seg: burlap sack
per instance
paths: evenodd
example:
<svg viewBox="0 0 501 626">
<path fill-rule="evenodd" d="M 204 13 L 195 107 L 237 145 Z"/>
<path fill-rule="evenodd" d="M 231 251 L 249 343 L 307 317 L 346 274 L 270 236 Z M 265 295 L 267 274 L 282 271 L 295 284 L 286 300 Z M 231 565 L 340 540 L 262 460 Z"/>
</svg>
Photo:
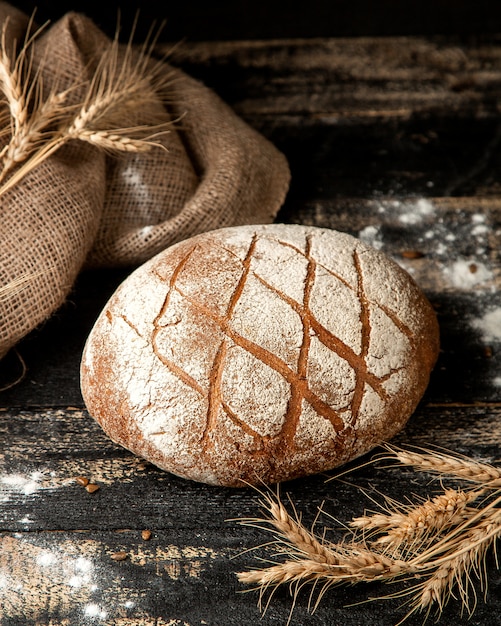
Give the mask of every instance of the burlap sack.
<svg viewBox="0 0 501 626">
<path fill-rule="evenodd" d="M 0 298 L 0 358 L 13 345 L 60 306 L 66 297 L 87 256 L 98 229 L 105 193 L 105 157 L 95 148 L 82 142 L 71 142 L 25 177 L 22 182 L 0 197 L 1 229 L 0 262 L 0 287 L 4 288 Z M 39 46 L 35 51 L 33 72 L 43 56 L 48 67 L 64 64 L 62 75 L 69 81 L 72 75 L 85 76 L 85 62 L 68 37 L 58 45 L 48 31 L 40 40 Z M 8 52 L 14 40 L 23 41 L 27 23 L 17 11 L 2 3 L 0 7 L 0 20 L 7 25 Z M 51 75 L 48 70 L 44 75 L 44 84 L 49 88 Z M 64 45 L 64 55 L 60 54 L 59 45 Z M 10 138 L 4 135 L 2 145 Z"/>
<path fill-rule="evenodd" d="M 0 272 L 0 289 L 10 285 L 22 285 L 21 289 L 0 291 L 0 358 L 20 339 L 62 305 L 81 267 L 118 266 L 135 266 L 175 242 L 197 233 L 227 225 L 272 222 L 284 198 L 289 184 L 289 171 L 285 158 L 264 138 L 238 118 L 214 93 L 182 72 L 165 66 L 165 72 L 173 72 L 168 109 L 158 100 L 165 119 L 183 118 L 161 141 L 167 149 L 154 148 L 146 153 L 112 156 L 82 141 L 72 141 L 51 156 L 0 198 L 1 221 Z M 57 79 L 58 88 L 83 84 L 90 79 L 99 57 L 109 41 L 89 19 L 77 14 L 68 14 L 39 37 L 34 44 L 33 71 L 40 70 L 48 90 Z M 7 39 L 21 41 L 28 20 L 6 3 L 0 3 L 0 23 L 9 17 Z M 149 109 L 144 109 L 138 122 L 148 123 Z M 70 95 L 76 102 L 81 95 L 78 86 Z M 158 121 L 158 109 L 153 117 Z"/>
</svg>

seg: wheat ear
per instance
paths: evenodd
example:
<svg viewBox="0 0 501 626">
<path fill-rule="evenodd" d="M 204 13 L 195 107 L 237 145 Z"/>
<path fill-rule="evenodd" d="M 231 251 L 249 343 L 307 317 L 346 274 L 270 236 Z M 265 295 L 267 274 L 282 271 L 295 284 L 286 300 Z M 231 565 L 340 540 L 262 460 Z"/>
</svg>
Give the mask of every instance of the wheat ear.
<svg viewBox="0 0 501 626">
<path fill-rule="evenodd" d="M 67 96 L 66 92 L 51 93 L 47 99 L 34 108 L 25 124 L 14 133 L 2 152 L 3 162 L 3 167 L 0 173 L 0 182 L 4 179 L 7 174 L 19 163 L 23 162 L 43 144 L 47 139 L 48 134 L 47 129 L 65 113 L 65 108 L 64 104 Z"/>
<path fill-rule="evenodd" d="M 126 46 L 119 46 L 118 34 L 102 55 L 90 81 L 82 105 L 67 127 L 61 127 L 61 131 L 69 136 L 79 138 L 80 131 L 98 130 L 113 131 L 119 130 L 121 135 L 129 131 L 129 117 L 133 118 L 150 103 L 157 103 L 159 94 L 171 80 L 171 74 L 165 71 L 165 67 L 162 62 L 155 63 L 150 60 L 156 39 L 147 39 L 140 50 L 134 50 L 131 39 Z M 149 127 L 136 127 L 147 132 Z M 164 130 L 168 129 L 164 122 Z"/>
<path fill-rule="evenodd" d="M 327 545 L 321 542 L 296 519 L 291 516 L 281 501 L 278 495 L 273 499 L 267 495 L 265 500 L 262 504 L 270 514 L 269 518 L 246 520 L 240 520 L 240 524 L 256 526 L 260 522 L 269 524 L 278 531 L 278 538 L 276 543 L 285 545 L 285 553 L 299 561 L 315 562 L 322 566 L 320 571 L 331 580 L 338 580 L 343 582 L 359 580 L 372 580 L 382 578 L 392 578 L 410 570 L 404 562 L 386 555 L 367 549 L 364 545 L 353 542 L 331 543 Z M 274 576 L 279 570 L 276 565 L 269 569 L 269 575 Z M 291 569 L 288 565 L 287 572 Z"/>
<path fill-rule="evenodd" d="M 374 539 L 374 545 L 397 551 L 404 549 L 415 549 L 448 529 L 461 523 L 471 515 L 471 509 L 467 506 L 479 498 L 483 490 L 465 492 L 454 489 L 446 489 L 443 493 L 416 506 L 409 505 L 401 507 L 402 511 L 397 511 L 387 514 L 366 515 L 354 518 L 350 523 L 350 527 L 358 531 L 369 532 L 369 536 L 375 533 L 386 533 Z"/>
<path fill-rule="evenodd" d="M 282 584 L 286 584 L 301 581 L 309 581 L 328 576 L 331 572 L 331 568 L 326 564 L 319 563 L 318 561 L 307 559 L 299 560 L 288 560 L 282 563 L 266 568 L 236 573 L 240 582 L 248 584 L 255 584 L 265 588 Z"/>
<path fill-rule="evenodd" d="M 469 591 L 472 589 L 474 600 L 476 596 L 472 583 L 471 571 L 473 570 L 480 581 L 484 590 L 487 586 L 485 571 L 485 557 L 488 550 L 501 535 L 501 512 L 498 508 L 489 511 L 471 528 L 466 531 L 452 542 L 448 553 L 435 561 L 436 568 L 429 578 L 419 585 L 415 587 L 416 591 L 412 612 L 425 610 L 429 611 L 434 604 L 440 613 L 453 595 L 454 588 L 458 588 L 463 605 L 471 616 L 475 603 L 471 606 Z"/>
<path fill-rule="evenodd" d="M 443 453 L 437 452 L 430 453 L 418 451 L 413 451 L 400 449 L 393 446 L 387 446 L 387 448 L 400 463 L 404 465 L 411 466 L 418 470 L 467 481 L 480 484 L 484 488 L 493 489 L 497 489 L 501 487 L 501 470 L 489 464 L 476 461 L 470 458 L 464 458 Z"/>
<path fill-rule="evenodd" d="M 321 584 L 314 610 L 327 589 L 338 584 L 376 581 L 389 582 L 403 576 L 421 581 L 416 585 L 386 597 L 410 597 L 411 609 L 405 618 L 418 611 L 425 611 L 427 617 L 434 605 L 440 613 L 457 588 L 464 607 L 471 614 L 476 598 L 472 582 L 473 575 L 480 579 L 482 587 L 486 590 L 485 558 L 487 551 L 501 535 L 501 489 L 495 487 L 498 480 L 498 469 L 490 465 L 445 454 L 426 451 L 407 453 L 402 450 L 391 451 L 402 462 L 420 469 L 466 479 L 479 484 L 480 488 L 467 491 L 446 488 L 443 493 L 418 505 L 393 505 L 395 509 L 387 514 L 366 515 L 352 520 L 351 525 L 354 531 L 350 541 L 336 544 L 319 541 L 311 532 L 304 529 L 295 511 L 296 518 L 291 517 L 277 496 L 277 503 L 268 497 L 265 504 L 270 517 L 262 520 L 253 520 L 253 526 L 262 521 L 272 526 L 278 538 L 272 544 L 281 546 L 278 554 L 285 555 L 286 561 L 263 569 L 238 573 L 240 582 L 257 584 L 260 590 L 260 605 L 263 592 L 270 586 L 275 587 L 287 581 L 294 590 L 294 600 L 303 583 Z M 483 503 L 475 508 L 472 503 L 481 498 Z M 473 593 L 473 605 L 469 592 Z"/>
<path fill-rule="evenodd" d="M 65 104 L 67 92 L 53 92 L 43 101 L 33 96 L 42 93 L 40 70 L 32 78 L 31 87 L 27 88 L 27 77 L 23 77 L 20 71 L 30 56 L 29 50 L 35 36 L 26 41 L 15 62 L 11 62 L 5 48 L 5 29 L 0 57 L 0 84 L 5 94 L 13 124 L 11 141 L 3 150 L 4 167 L 0 174 L 0 195 L 7 192 L 25 176 L 68 142 L 72 140 L 84 141 L 107 151 L 120 152 L 141 152 L 157 146 L 165 149 L 159 138 L 170 131 L 175 121 L 166 120 L 164 114 L 149 125 L 137 125 L 134 121 L 142 110 L 151 103 L 157 105 L 172 77 L 161 61 L 154 63 L 150 59 L 153 43 L 146 45 L 139 51 L 134 51 L 131 41 L 125 48 L 120 46 L 117 37 L 101 56 L 81 102 L 71 106 Z M 11 173 L 14 167 L 19 164 L 18 168 Z"/>
<path fill-rule="evenodd" d="M 90 130 L 82 129 L 72 133 L 69 137 L 83 141 L 96 146 L 104 150 L 114 152 L 133 152 L 135 153 L 149 151 L 153 145 L 157 145 L 153 141 L 142 139 L 137 139 L 120 133 L 101 130 Z"/>
<path fill-rule="evenodd" d="M 43 130 L 53 122 L 60 110 L 66 94 L 59 94 L 51 93 L 45 102 L 42 95 L 42 86 L 39 67 L 31 76 L 33 70 L 32 43 L 46 27 L 44 26 L 32 32 L 33 20 L 29 23 L 25 40 L 17 56 L 14 48 L 8 52 L 6 43 L 9 20 L 7 18 L 2 29 L 0 59 L 0 84 L 10 116 L 10 125 L 11 137 L 0 153 L 3 163 L 3 168 L 0 176 L 0 180 L 4 178 L 7 172 L 17 163 L 27 158 L 31 152 L 35 150 Z"/>
<path fill-rule="evenodd" d="M 9 19 L 7 18 L 3 24 L 1 40 L 0 63 L 0 82 L 5 99 L 9 109 L 13 127 L 12 130 L 13 134 L 19 131 L 27 121 L 29 113 L 26 97 L 26 84 L 23 80 L 22 74 L 22 70 L 26 57 L 26 46 L 23 47 L 15 62 L 12 61 L 7 50 L 7 30 L 9 26 Z"/>
<path fill-rule="evenodd" d="M 282 537 L 300 553 L 317 562 L 329 564 L 333 565 L 338 563 L 338 559 L 334 552 L 316 538 L 314 534 L 305 528 L 298 519 L 294 519 L 289 513 L 278 497 L 276 500 L 267 495 L 264 505 L 270 515 L 269 521 L 278 531 L 280 536 Z"/>
<path fill-rule="evenodd" d="M 356 545 L 345 545 L 339 544 L 338 563 L 321 563 L 316 560 L 306 558 L 290 559 L 266 568 L 236 573 L 240 582 L 257 584 L 263 586 L 276 585 L 284 583 L 313 580 L 320 577 L 329 580 L 331 584 L 350 583 L 363 581 L 368 582 L 379 580 L 391 580 L 402 575 L 415 572 L 416 568 L 413 564 L 409 564 L 404 561 L 398 560 Z"/>
</svg>

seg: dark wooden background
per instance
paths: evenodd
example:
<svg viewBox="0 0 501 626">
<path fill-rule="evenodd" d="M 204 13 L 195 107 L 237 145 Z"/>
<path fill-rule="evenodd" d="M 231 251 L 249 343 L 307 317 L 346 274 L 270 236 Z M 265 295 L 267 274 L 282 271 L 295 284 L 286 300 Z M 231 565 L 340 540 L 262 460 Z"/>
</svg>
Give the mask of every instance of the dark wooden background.
<svg viewBox="0 0 501 626">
<path fill-rule="evenodd" d="M 286 38 L 386 36 L 447 34 L 454 35 L 472 35 L 501 32 L 501 4 L 492 0 L 422 0 L 418 2 L 403 2 L 399 0 L 311 0 L 307 3 L 285 3 L 278 0 L 223 0 L 212 2 L 201 0 L 189 0 L 185 2 L 159 2 L 155 0 L 144 0 L 140 2 L 87 0 L 13 0 L 13 4 L 29 14 L 36 10 L 37 19 L 41 22 L 47 19 L 55 20 L 69 10 L 84 12 L 109 34 L 114 34 L 118 15 L 126 33 L 138 16 L 138 35 L 145 35 L 153 21 L 167 23 L 162 38 L 169 40 L 205 41 Z"/>
<path fill-rule="evenodd" d="M 172 61 L 216 90 L 246 121 L 272 140 L 288 157 L 292 172 L 291 189 L 278 220 L 342 229 L 375 244 L 410 271 L 435 306 L 441 327 L 442 351 L 427 393 L 407 428 L 395 439 L 399 444 L 436 445 L 491 461 L 498 460 L 501 437 L 501 329 L 486 330 L 485 314 L 501 310 L 500 244 L 501 236 L 501 27 L 486 3 L 424 2 L 420 7 L 385 1 L 382 15 L 367 1 L 316 3 L 283 14 L 273 3 L 190 3 L 172 7 L 171 40 L 187 37 Z M 23 381 L 0 396 L 0 626 L 66 626 L 82 624 L 115 624 L 121 626 L 240 626 L 286 624 L 292 602 L 287 590 L 278 590 L 262 620 L 254 593 L 243 594 L 234 573 L 258 563 L 247 549 L 269 540 L 265 532 L 239 526 L 233 519 L 261 514 L 255 491 L 214 488 L 179 479 L 157 469 L 111 443 L 85 411 L 77 380 L 82 346 L 96 316 L 126 271 L 83 272 L 63 308 L 17 347 L 29 369 Z M 282 485 L 308 524 L 320 507 L 344 522 L 371 505 L 359 488 L 373 488 L 397 498 L 414 493 L 431 494 L 437 486 L 425 475 L 377 466 L 359 469 L 341 481 L 328 482 L 321 475 Z M 299 596 L 291 623 L 299 625 L 356 626 L 396 624 L 406 613 L 398 601 L 362 602 L 389 590 L 379 585 L 331 590 L 312 616 L 308 610 L 308 591 Z M 453 600 L 445 610 L 439 624 L 490 626 L 501 624 L 501 575 L 493 559 L 488 559 L 489 588 L 470 621 Z M 0 363 L 1 385 L 15 378 L 20 366 L 14 352 Z M 99 4 L 89 2 L 86 11 L 107 28 L 112 28 L 111 7 L 101 16 Z M 74 479 L 84 475 L 101 487 L 90 495 Z M 143 2 L 144 19 L 167 10 Z M 54 18 L 62 3 L 45 2 L 40 8 Z M 123 550 L 128 558 L 116 562 L 111 556 Z M 149 542 L 140 537 L 145 528 L 153 532 Z M 423 623 L 420 616 L 408 620 L 410 626 Z"/>
</svg>

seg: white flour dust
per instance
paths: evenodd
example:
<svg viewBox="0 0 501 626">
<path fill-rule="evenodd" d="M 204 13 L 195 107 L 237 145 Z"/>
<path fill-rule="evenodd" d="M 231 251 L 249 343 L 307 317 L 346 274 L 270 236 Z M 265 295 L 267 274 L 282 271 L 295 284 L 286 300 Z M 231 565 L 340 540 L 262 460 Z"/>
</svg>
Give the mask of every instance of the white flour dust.
<svg viewBox="0 0 501 626">
<path fill-rule="evenodd" d="M 444 267 L 444 275 L 453 286 L 462 289 L 467 289 L 486 282 L 493 278 L 493 273 L 483 262 L 460 259 Z"/>
<path fill-rule="evenodd" d="M 489 310 L 480 318 L 473 320 L 472 324 L 473 328 L 479 331 L 484 342 L 488 343 L 495 342 L 501 342 L 501 306 Z"/>
<path fill-rule="evenodd" d="M 133 198 L 146 204 L 151 202 L 151 194 L 148 186 L 144 181 L 141 171 L 131 162 L 126 168 L 121 171 L 122 180 L 122 184 L 126 185 L 128 194 Z"/>
<path fill-rule="evenodd" d="M 434 269 L 442 274 L 445 284 L 456 289 L 465 290 L 480 288 L 494 290 L 493 283 L 494 274 L 489 253 L 489 239 L 493 234 L 493 229 L 485 214 L 479 212 L 471 214 L 463 211 L 451 216 L 446 213 L 439 213 L 430 199 L 421 198 L 410 201 L 390 200 L 379 200 L 376 209 L 378 214 L 384 215 L 383 223 L 369 224 L 359 231 L 357 238 L 379 250 L 384 250 L 387 244 L 384 235 L 392 230 L 405 227 L 407 245 L 424 255 L 433 262 Z M 415 274 L 416 266 L 413 259 L 402 258 L 397 254 L 395 260 L 411 274 Z M 394 233 L 392 238 L 394 246 L 395 240 Z"/>
<path fill-rule="evenodd" d="M 393 203 L 395 207 L 400 213 L 397 220 L 403 224 L 412 225 L 420 224 L 427 218 L 435 214 L 435 207 L 430 201 L 422 197 L 414 202 L 407 203 L 397 202 Z"/>
<path fill-rule="evenodd" d="M 44 478 L 43 473 L 36 471 L 27 476 L 22 474 L 7 474 L 0 476 L 0 483 L 3 487 L 2 491 L 7 492 L 3 495 L 8 495 L 8 491 L 19 493 L 26 495 L 32 495 L 42 488 L 42 482 Z"/>
<path fill-rule="evenodd" d="M 84 610 L 84 614 L 86 617 L 104 619 L 107 617 L 107 612 L 98 605 L 92 603 L 85 606 Z"/>
<path fill-rule="evenodd" d="M 383 236 L 381 230 L 379 226 L 370 225 L 358 232 L 358 238 L 363 242 L 369 245 L 378 250 L 382 249 L 384 245 Z"/>
<path fill-rule="evenodd" d="M 389 200 L 378 200 L 377 213 L 383 215 L 390 222 L 396 222 L 405 226 L 422 226 L 427 224 L 432 221 L 436 213 L 436 209 L 432 202 L 424 198 L 419 198 L 411 201 Z M 385 245 L 383 236 L 382 225 L 370 224 L 359 231 L 358 236 L 360 240 L 376 249 L 381 250 Z"/>
</svg>

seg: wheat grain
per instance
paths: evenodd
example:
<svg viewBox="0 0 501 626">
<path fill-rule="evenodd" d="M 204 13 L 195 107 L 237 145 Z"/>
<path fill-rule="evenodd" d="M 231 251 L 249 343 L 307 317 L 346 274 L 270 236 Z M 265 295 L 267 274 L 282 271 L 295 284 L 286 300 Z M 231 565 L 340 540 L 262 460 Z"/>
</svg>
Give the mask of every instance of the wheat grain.
<svg viewBox="0 0 501 626">
<path fill-rule="evenodd" d="M 337 564 L 338 560 L 334 552 L 325 545 L 320 542 L 317 538 L 290 515 L 279 499 L 273 501 L 269 496 L 266 500 L 266 507 L 271 516 L 270 522 L 288 542 L 290 542 L 299 552 L 304 554 L 313 560 L 320 563 Z"/>
<path fill-rule="evenodd" d="M 26 84 L 23 80 L 21 73 L 27 49 L 23 46 L 22 50 L 15 63 L 13 63 L 7 51 L 7 30 L 9 26 L 9 20 L 6 19 L 2 29 L 0 59 L 0 84 L 10 111 L 13 127 L 13 134 L 21 129 L 26 122 L 28 115 L 28 107 L 26 99 Z"/>
<path fill-rule="evenodd" d="M 67 92 L 60 92 L 58 93 L 51 93 L 46 100 L 35 106 L 28 119 L 11 138 L 0 154 L 3 159 L 3 168 L 0 174 L 0 182 L 4 179 L 6 175 L 15 165 L 24 161 L 34 152 L 35 152 L 42 143 L 47 141 L 49 135 L 48 130 L 66 111 L 64 104 L 67 96 Z"/>
<path fill-rule="evenodd" d="M 404 450 L 387 446 L 397 460 L 404 465 L 412 466 L 421 471 L 425 471 L 481 484 L 483 488 L 496 489 L 501 487 L 501 470 L 489 464 L 476 461 L 470 458 L 463 458 L 439 452 L 428 453 L 415 451 Z"/>
<path fill-rule="evenodd" d="M 296 512 L 295 520 L 280 501 L 267 497 L 264 504 L 271 518 L 252 521 L 269 523 L 277 534 L 286 560 L 270 567 L 237 574 L 240 582 L 256 584 L 260 590 L 260 605 L 263 592 L 269 587 L 275 588 L 282 583 L 289 583 L 294 589 L 294 602 L 302 584 L 313 583 L 313 590 L 319 588 L 313 611 L 329 588 L 339 584 L 377 581 L 390 582 L 402 577 L 419 580 L 417 584 L 391 594 L 386 598 L 411 596 L 411 608 L 405 619 L 415 612 L 424 611 L 427 617 L 434 606 L 439 614 L 457 589 L 464 608 L 471 614 L 475 608 L 476 596 L 472 582 L 474 577 L 480 579 L 481 587 L 486 590 L 485 556 L 488 550 L 501 535 L 501 490 L 498 485 L 500 471 L 492 465 L 447 454 L 426 451 L 410 452 L 398 449 L 390 449 L 393 456 L 406 465 L 413 465 L 416 469 L 471 481 L 480 487 L 466 491 L 446 487 L 441 494 L 418 504 L 397 504 L 387 498 L 385 513 L 356 517 L 349 524 L 354 531 L 351 541 L 336 544 L 320 541 L 313 533 L 304 528 Z M 482 497 L 481 505 L 471 506 Z"/>
<path fill-rule="evenodd" d="M 68 138 L 78 139 L 84 141 L 108 151 L 129 152 L 142 152 L 150 150 L 153 144 L 147 140 L 131 138 L 131 137 L 103 130 L 99 131 L 82 129 L 77 131 L 75 130 L 72 134 L 68 134 Z"/>
<path fill-rule="evenodd" d="M 472 588 L 470 571 L 474 570 L 477 576 L 482 581 L 482 586 L 486 588 L 485 572 L 483 567 L 487 550 L 501 534 L 501 512 L 498 508 L 489 511 L 471 528 L 451 543 L 448 554 L 436 560 L 437 567 L 431 576 L 417 587 L 417 592 L 414 602 L 413 611 L 420 610 L 428 610 L 434 603 L 440 612 L 452 596 L 455 586 L 459 587 L 459 593 L 464 607 L 471 613 L 472 609 L 470 605 L 469 592 Z M 435 562 L 431 561 L 428 567 L 432 566 Z"/>
<path fill-rule="evenodd" d="M 376 538 L 373 544 L 395 550 L 399 550 L 406 547 L 414 549 L 419 545 L 445 531 L 446 529 L 461 523 L 471 515 L 471 510 L 467 505 L 474 501 L 481 495 L 482 491 L 474 491 L 466 492 L 453 489 L 446 489 L 443 493 L 432 499 L 428 499 L 420 505 L 402 507 L 405 512 L 394 512 L 390 514 L 384 514 L 366 515 L 355 518 L 350 522 L 350 526 L 357 530 L 379 532 L 385 532 L 386 534 Z"/>
<path fill-rule="evenodd" d="M 4 25 L 2 49 L 0 53 L 0 80 L 12 123 L 10 140 L 0 153 L 4 165 L 0 173 L 0 195 L 5 193 L 69 141 L 76 140 L 84 141 L 104 150 L 112 152 L 143 152 L 157 146 L 164 148 L 159 138 L 169 132 L 173 123 L 160 105 L 159 95 L 170 81 L 170 72 L 166 72 L 162 60 L 154 64 L 150 58 L 152 49 L 145 45 L 142 51 L 134 52 L 131 44 L 124 48 L 119 45 L 117 39 L 104 51 L 90 80 L 81 102 L 70 105 L 65 104 L 67 92 L 53 92 L 42 100 L 41 71 L 39 67 L 29 81 L 21 75 L 24 64 L 30 64 L 30 46 L 38 33 L 27 39 L 14 64 L 9 58 L 5 47 L 6 31 Z M 152 122 L 147 125 L 131 124 L 149 103 L 155 105 L 149 113 Z M 153 109 L 160 111 L 154 114 Z"/>
</svg>

